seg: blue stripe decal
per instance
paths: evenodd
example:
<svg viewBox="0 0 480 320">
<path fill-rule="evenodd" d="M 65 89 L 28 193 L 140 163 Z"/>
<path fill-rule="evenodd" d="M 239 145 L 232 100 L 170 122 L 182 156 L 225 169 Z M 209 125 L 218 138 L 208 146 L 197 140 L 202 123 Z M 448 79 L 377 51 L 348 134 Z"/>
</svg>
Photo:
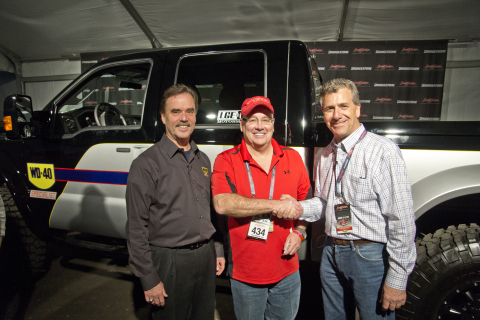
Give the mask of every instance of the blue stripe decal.
<svg viewBox="0 0 480 320">
<path fill-rule="evenodd" d="M 128 172 L 97 171 L 91 170 L 67 169 L 55 168 L 55 180 L 91 183 L 113 184 L 122 185 L 126 185 L 127 183 Z"/>
</svg>

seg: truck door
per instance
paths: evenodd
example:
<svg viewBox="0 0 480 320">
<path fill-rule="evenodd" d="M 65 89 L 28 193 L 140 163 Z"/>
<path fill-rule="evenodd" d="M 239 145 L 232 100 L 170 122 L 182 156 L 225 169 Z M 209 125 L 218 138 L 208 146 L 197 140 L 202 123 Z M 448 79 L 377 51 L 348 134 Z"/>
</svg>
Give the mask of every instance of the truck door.
<svg viewBox="0 0 480 320">
<path fill-rule="evenodd" d="M 54 127 L 56 137 L 61 137 L 56 143 L 54 163 L 45 164 L 27 163 L 31 172 L 37 168 L 53 172 L 50 178 L 57 191 L 56 200 L 50 216 L 50 227 L 61 229 L 114 237 L 124 238 L 126 218 L 125 195 L 127 177 L 131 163 L 138 155 L 154 143 L 154 125 L 157 119 L 153 119 L 158 112 L 148 113 L 152 109 L 159 110 L 155 104 L 147 108 L 148 101 L 159 101 L 150 93 L 159 91 L 149 85 L 152 76 L 153 60 L 147 58 L 115 62 L 99 66 L 84 75 L 54 101 Z"/>
</svg>

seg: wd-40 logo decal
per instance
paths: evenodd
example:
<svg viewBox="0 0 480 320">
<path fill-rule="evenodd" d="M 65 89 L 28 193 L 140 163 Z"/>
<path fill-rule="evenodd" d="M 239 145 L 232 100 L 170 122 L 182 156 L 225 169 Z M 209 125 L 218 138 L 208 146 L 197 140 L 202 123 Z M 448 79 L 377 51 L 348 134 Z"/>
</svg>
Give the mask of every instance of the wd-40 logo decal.
<svg viewBox="0 0 480 320">
<path fill-rule="evenodd" d="M 55 182 L 54 168 L 53 164 L 31 163 L 27 163 L 27 169 L 29 181 L 38 188 L 43 189 L 47 189 L 53 186 Z"/>
</svg>

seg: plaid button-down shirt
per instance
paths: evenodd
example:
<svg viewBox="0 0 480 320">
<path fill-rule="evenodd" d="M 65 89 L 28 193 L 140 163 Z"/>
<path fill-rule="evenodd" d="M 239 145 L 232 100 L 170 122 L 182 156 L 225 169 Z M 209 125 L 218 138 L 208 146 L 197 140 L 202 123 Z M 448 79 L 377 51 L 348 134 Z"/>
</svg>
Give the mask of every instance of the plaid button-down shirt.
<svg viewBox="0 0 480 320">
<path fill-rule="evenodd" d="M 337 186 L 339 192 L 351 206 L 353 229 L 349 234 L 337 234 L 334 206 L 343 203 L 342 197 L 336 196 L 335 191 L 335 181 L 348 154 L 366 128 L 362 125 L 355 132 L 338 144 L 333 140 L 323 151 L 317 166 L 314 198 L 301 202 L 304 212 L 301 219 L 311 222 L 326 217 L 325 233 L 332 237 L 348 240 L 366 239 L 377 242 L 386 243 L 389 256 L 389 267 L 385 282 L 389 286 L 398 289 L 405 290 L 409 274 L 413 269 L 416 258 L 416 250 L 414 240 L 416 231 L 411 188 L 406 169 L 400 150 L 397 145 L 388 139 L 369 132 L 355 147 L 349 164 L 341 181 Z M 333 162 L 333 155 L 335 151 L 337 166 Z"/>
</svg>

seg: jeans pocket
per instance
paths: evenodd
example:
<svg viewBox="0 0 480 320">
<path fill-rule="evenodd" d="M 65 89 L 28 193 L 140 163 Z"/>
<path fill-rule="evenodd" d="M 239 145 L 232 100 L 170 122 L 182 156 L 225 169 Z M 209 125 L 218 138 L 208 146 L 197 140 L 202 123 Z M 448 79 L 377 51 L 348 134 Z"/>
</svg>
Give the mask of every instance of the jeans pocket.
<svg viewBox="0 0 480 320">
<path fill-rule="evenodd" d="M 384 260 L 387 258 L 386 254 L 385 245 L 380 243 L 372 243 L 374 244 L 370 244 L 358 245 L 356 249 L 357 254 L 364 260 L 366 261 L 375 262 L 379 262 Z"/>
</svg>

